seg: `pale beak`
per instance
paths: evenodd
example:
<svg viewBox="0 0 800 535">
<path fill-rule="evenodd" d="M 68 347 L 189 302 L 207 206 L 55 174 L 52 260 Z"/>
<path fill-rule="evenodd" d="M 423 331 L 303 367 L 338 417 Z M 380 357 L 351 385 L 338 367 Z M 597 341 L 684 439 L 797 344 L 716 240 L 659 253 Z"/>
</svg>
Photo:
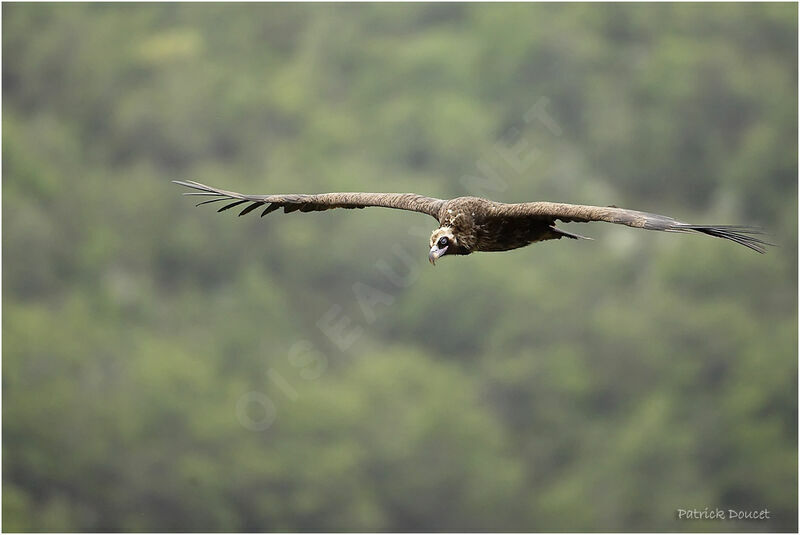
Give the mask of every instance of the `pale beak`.
<svg viewBox="0 0 800 535">
<path fill-rule="evenodd" d="M 448 247 L 446 246 L 440 250 L 437 246 L 433 246 L 430 250 L 429 255 L 429 260 L 434 266 L 436 260 L 443 255 L 444 255 Z"/>
</svg>

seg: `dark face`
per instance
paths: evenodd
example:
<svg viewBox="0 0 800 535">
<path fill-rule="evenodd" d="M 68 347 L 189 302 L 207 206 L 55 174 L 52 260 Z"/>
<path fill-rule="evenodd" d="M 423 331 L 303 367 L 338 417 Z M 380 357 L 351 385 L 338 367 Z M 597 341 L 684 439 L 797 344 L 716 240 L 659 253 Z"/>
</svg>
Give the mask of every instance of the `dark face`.
<svg viewBox="0 0 800 535">
<path fill-rule="evenodd" d="M 436 242 L 431 249 L 429 253 L 429 260 L 434 266 L 436 260 L 447 253 L 447 251 L 450 245 L 450 239 L 446 236 L 441 236 Z"/>
<path fill-rule="evenodd" d="M 447 227 L 443 227 L 434 231 L 431 237 L 430 244 L 431 248 L 429 254 L 429 260 L 433 265 L 437 259 L 447 254 L 463 254 L 456 238 L 453 233 L 451 228 Z"/>
</svg>

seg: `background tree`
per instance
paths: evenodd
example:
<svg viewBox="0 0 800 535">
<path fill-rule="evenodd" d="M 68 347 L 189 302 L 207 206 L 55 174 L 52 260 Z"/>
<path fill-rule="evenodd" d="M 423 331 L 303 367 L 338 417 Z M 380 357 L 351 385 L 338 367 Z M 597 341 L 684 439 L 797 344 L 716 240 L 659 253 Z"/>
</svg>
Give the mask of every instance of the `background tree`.
<svg viewBox="0 0 800 535">
<path fill-rule="evenodd" d="M 788 4 L 533 5 L 515 4 L 350 5 L 5 4 L 3 10 L 3 528 L 12 531 L 653 530 L 797 530 L 797 6 Z M 504 201 L 543 199 L 634 207 L 699 222 L 759 224 L 781 245 L 762 257 L 718 239 L 650 234 L 606 225 L 569 228 L 596 238 L 593 242 L 548 243 L 509 253 L 449 259 L 433 270 L 425 261 L 431 221 L 388 211 L 238 219 L 193 209 L 170 179 L 189 179 L 247 192 L 412 191 L 435 196 L 482 194 Z M 676 508 L 770 509 L 766 522 L 678 522 Z M 378 299 L 365 307 L 364 290 Z"/>
</svg>

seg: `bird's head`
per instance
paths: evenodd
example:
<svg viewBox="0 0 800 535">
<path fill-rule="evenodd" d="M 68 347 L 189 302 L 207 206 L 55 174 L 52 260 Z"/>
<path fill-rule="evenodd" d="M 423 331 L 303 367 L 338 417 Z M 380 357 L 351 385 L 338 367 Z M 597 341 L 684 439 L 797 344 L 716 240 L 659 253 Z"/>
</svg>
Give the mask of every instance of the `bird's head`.
<svg viewBox="0 0 800 535">
<path fill-rule="evenodd" d="M 462 254 L 468 254 L 468 250 L 466 250 L 460 242 L 452 227 L 445 226 L 434 230 L 430 239 L 430 244 L 429 261 L 435 265 L 435 261 L 439 258 L 445 255 Z"/>
</svg>

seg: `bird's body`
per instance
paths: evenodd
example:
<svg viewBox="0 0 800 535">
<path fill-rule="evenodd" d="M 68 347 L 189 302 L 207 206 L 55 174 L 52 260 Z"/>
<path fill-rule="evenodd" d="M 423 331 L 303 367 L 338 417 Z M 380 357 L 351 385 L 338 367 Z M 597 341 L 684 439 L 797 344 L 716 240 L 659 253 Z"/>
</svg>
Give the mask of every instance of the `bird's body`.
<svg viewBox="0 0 800 535">
<path fill-rule="evenodd" d="M 440 211 L 438 217 L 440 228 L 453 228 L 453 234 L 459 236 L 459 242 L 464 250 L 462 254 L 469 252 L 488 252 L 507 251 L 526 246 L 534 242 L 561 237 L 547 220 L 515 216 L 508 211 L 513 205 L 506 204 L 475 197 L 460 197 L 445 202 Z"/>
<path fill-rule="evenodd" d="M 431 262 L 445 255 L 466 255 L 476 252 L 506 251 L 526 246 L 535 242 L 565 237 L 575 239 L 584 237 L 556 227 L 556 221 L 573 222 L 605 221 L 638 228 L 671 232 L 693 232 L 723 238 L 745 246 L 762 254 L 768 243 L 756 237 L 760 232 L 752 227 L 695 225 L 687 224 L 666 216 L 619 208 L 546 202 L 535 202 L 508 204 L 475 197 L 460 197 L 448 200 L 437 199 L 409 193 L 345 193 L 270 195 L 245 195 L 188 181 L 175 181 L 176 183 L 199 191 L 187 194 L 213 197 L 197 205 L 227 200 L 232 201 L 217 211 L 223 211 L 239 205 L 247 205 L 238 215 L 244 215 L 260 207 L 264 208 L 261 216 L 283 207 L 285 213 L 319 211 L 337 208 L 363 208 L 369 206 L 392 208 L 424 213 L 436 218 L 440 226 L 431 234 L 429 258 Z"/>
</svg>

